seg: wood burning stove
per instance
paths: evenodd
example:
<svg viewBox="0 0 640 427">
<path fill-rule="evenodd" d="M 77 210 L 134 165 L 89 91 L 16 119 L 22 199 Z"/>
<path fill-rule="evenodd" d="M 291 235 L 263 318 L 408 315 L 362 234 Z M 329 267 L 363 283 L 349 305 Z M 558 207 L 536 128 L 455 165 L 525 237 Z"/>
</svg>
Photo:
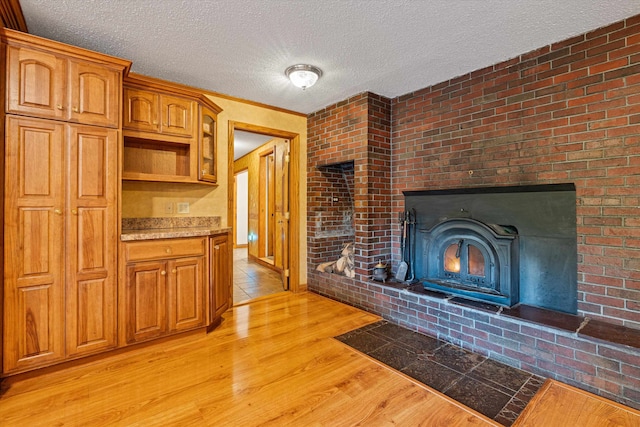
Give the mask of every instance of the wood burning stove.
<svg viewBox="0 0 640 427">
<path fill-rule="evenodd" d="M 474 299 L 511 307 L 518 302 L 518 235 L 516 227 L 484 223 L 470 218 L 447 219 L 428 230 L 418 230 L 421 235 L 423 263 L 426 276 L 422 280 L 425 287 Z"/>
<path fill-rule="evenodd" d="M 405 210 L 415 210 L 417 232 L 413 241 L 415 256 L 412 260 L 416 275 L 427 288 L 508 307 L 518 303 L 574 314 L 577 312 L 577 243 L 575 186 L 571 184 L 549 184 L 543 185 L 504 187 L 485 187 L 435 190 L 405 191 Z M 460 263 L 459 272 L 456 263 Z"/>
</svg>

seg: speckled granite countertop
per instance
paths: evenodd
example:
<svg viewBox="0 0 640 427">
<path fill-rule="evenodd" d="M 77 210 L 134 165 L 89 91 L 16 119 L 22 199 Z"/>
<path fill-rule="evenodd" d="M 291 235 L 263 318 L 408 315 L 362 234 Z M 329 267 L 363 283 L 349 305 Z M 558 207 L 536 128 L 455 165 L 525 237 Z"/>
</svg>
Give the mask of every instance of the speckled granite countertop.
<svg viewBox="0 0 640 427">
<path fill-rule="evenodd" d="M 167 218 L 122 218 L 122 228 L 121 241 L 130 241 L 160 239 L 192 237 L 206 236 L 226 233 L 232 230 L 230 227 L 221 227 L 220 222 L 220 217 L 188 217 L 184 218 L 178 217 L 171 217 Z"/>
<path fill-rule="evenodd" d="M 161 239 L 176 238 L 193 237 L 206 236 L 220 234 L 229 232 L 232 228 L 212 228 L 195 227 L 191 228 L 180 228 L 160 229 L 138 230 L 122 230 L 121 241 L 133 241 L 142 240 Z"/>
</svg>

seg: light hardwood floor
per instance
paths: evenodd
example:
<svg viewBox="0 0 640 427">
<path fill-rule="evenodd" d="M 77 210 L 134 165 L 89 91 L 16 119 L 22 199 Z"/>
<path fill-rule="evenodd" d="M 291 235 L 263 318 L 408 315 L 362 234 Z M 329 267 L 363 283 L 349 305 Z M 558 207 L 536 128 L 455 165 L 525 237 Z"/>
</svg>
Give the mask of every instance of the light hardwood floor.
<svg viewBox="0 0 640 427">
<path fill-rule="evenodd" d="M 10 377 L 2 383 L 0 402 L 0 426 L 193 426 L 197 425 L 234 426 L 377 426 L 390 425 L 413 426 L 498 426 L 495 422 L 471 410 L 340 343 L 332 337 L 376 321 L 379 317 L 310 293 L 281 293 L 237 306 L 225 314 L 222 324 L 208 336 L 200 332 L 145 346 L 86 363 L 33 376 Z"/>
<path fill-rule="evenodd" d="M 630 408 L 554 380 L 548 380 L 534 397 L 512 427 L 567 426 L 593 427 L 608 426 L 624 426 L 635 427 L 640 426 L 640 411 Z"/>
<path fill-rule="evenodd" d="M 336 341 L 332 337 L 375 321 L 380 318 L 310 293 L 296 295 L 285 293 L 259 299 L 234 308 L 224 316 L 223 323 L 209 335 L 201 333 L 147 346 L 89 363 L 29 378 L 9 378 L 2 384 L 3 394 L 0 398 L 0 426 L 63 425 L 67 426 L 160 425 L 182 426 L 195 425 L 240 426 L 275 425 L 315 426 L 378 425 L 496 425 L 494 422 L 443 397 Z"/>
</svg>

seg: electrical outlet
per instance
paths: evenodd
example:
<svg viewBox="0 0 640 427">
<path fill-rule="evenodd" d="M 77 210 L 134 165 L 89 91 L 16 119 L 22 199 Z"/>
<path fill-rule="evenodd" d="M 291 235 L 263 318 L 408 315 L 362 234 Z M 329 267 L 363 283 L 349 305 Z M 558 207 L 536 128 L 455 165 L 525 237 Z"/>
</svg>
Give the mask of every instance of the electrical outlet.
<svg viewBox="0 0 640 427">
<path fill-rule="evenodd" d="M 188 214 L 190 211 L 190 206 L 188 202 L 181 202 L 177 203 L 177 213 L 180 214 Z"/>
<path fill-rule="evenodd" d="M 164 213 L 167 214 L 173 214 L 174 212 L 174 207 L 172 202 L 166 202 L 164 206 Z"/>
</svg>

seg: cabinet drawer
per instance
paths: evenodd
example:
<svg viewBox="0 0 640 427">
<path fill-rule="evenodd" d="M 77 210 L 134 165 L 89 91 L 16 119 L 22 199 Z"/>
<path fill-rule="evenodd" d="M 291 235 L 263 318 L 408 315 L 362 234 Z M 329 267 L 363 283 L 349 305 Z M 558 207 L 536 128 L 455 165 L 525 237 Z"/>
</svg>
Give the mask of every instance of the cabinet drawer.
<svg viewBox="0 0 640 427">
<path fill-rule="evenodd" d="M 125 245 L 125 256 L 127 261 L 150 260 L 154 259 L 173 258 L 187 256 L 196 256 L 205 254 L 205 248 L 206 238 L 201 238 L 179 239 L 155 240 L 151 241 L 130 242 Z"/>
</svg>

